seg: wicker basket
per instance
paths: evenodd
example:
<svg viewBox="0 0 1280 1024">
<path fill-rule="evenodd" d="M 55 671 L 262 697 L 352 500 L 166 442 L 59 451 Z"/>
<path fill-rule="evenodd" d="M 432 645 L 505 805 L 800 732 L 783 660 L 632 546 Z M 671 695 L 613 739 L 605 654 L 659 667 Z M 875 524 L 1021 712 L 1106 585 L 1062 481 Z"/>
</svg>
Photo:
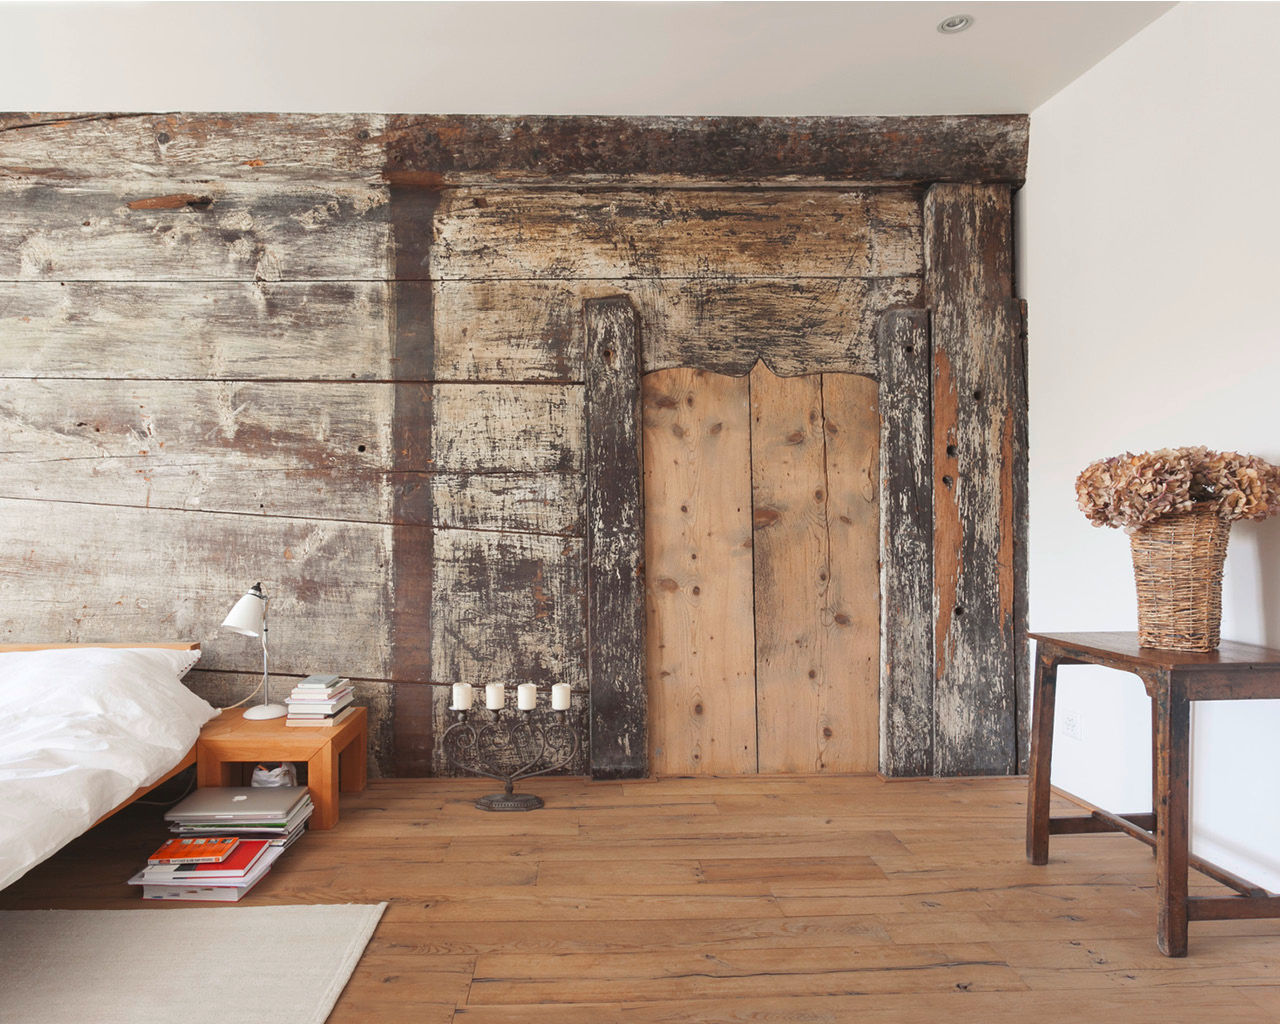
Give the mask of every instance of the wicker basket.
<svg viewBox="0 0 1280 1024">
<path fill-rule="evenodd" d="M 1209 509 L 1163 516 L 1131 534 L 1131 548 L 1138 602 L 1139 644 L 1153 648 L 1202 652 L 1216 650 L 1220 641 L 1221 598 L 1223 570 L 1231 523 Z"/>
</svg>

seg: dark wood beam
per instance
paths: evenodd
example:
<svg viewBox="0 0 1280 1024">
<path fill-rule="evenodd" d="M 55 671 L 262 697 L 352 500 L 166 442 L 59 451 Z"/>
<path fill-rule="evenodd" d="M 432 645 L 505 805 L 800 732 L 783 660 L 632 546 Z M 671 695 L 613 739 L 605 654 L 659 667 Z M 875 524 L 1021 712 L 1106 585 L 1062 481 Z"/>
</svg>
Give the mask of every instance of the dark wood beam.
<svg viewBox="0 0 1280 1024">
<path fill-rule="evenodd" d="M 975 182 L 1021 185 L 1025 177 L 1029 119 L 1024 115 L 982 115 L 914 117 L 672 117 L 391 115 L 386 130 L 387 167 L 390 180 L 435 185 L 486 180 L 508 182 L 561 182 L 571 178 L 609 180 L 638 177 L 698 179 L 702 182 L 751 182 L 764 178 L 791 177 L 834 181 Z"/>
</svg>

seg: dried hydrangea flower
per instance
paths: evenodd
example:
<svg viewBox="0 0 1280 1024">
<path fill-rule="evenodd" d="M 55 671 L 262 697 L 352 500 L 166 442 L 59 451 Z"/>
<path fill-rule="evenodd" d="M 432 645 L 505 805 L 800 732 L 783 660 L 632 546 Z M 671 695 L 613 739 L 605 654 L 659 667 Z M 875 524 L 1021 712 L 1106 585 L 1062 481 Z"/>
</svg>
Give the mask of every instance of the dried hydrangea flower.
<svg viewBox="0 0 1280 1024">
<path fill-rule="evenodd" d="M 1122 527 L 1131 533 L 1161 516 L 1207 507 L 1229 521 L 1240 518 L 1263 519 L 1280 509 L 1280 469 L 1256 457 L 1235 452 L 1217 452 L 1198 446 L 1153 451 L 1136 454 L 1128 452 L 1092 463 L 1076 479 L 1077 504 L 1094 526 Z"/>
</svg>

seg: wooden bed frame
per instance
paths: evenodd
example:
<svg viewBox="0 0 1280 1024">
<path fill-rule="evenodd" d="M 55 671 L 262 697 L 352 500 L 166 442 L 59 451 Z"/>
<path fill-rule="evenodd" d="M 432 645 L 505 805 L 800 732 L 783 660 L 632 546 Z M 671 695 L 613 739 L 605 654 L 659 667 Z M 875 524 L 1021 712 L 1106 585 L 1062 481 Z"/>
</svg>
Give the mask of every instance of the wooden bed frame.
<svg viewBox="0 0 1280 1024">
<path fill-rule="evenodd" d="M 116 649 L 133 648 L 154 648 L 178 650 L 200 650 L 200 645 L 196 642 L 54 642 L 50 643 L 0 644 L 0 653 L 99 647 Z M 94 822 L 95 826 L 106 820 L 125 807 L 149 793 L 185 769 L 196 763 L 196 744 L 191 747 L 178 764 L 151 785 L 140 788 L 111 810 Z"/>
</svg>

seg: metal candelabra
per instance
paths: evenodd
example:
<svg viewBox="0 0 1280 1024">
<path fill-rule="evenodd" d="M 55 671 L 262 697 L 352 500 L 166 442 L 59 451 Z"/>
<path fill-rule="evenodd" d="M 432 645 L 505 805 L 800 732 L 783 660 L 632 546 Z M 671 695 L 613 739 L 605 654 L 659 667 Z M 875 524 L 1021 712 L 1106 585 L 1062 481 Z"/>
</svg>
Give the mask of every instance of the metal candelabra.
<svg viewBox="0 0 1280 1024">
<path fill-rule="evenodd" d="M 527 811 L 545 806 L 542 798 L 528 793 L 514 794 L 512 785 L 519 780 L 556 771 L 569 765 L 579 753 L 580 741 L 566 710 L 544 713 L 531 710 L 509 710 L 504 707 L 491 712 L 493 718 L 477 725 L 470 720 L 470 710 L 451 710 L 458 719 L 443 733 L 443 750 L 450 764 L 466 772 L 501 781 L 505 792 L 487 795 L 475 801 L 477 808 L 492 811 Z"/>
</svg>

